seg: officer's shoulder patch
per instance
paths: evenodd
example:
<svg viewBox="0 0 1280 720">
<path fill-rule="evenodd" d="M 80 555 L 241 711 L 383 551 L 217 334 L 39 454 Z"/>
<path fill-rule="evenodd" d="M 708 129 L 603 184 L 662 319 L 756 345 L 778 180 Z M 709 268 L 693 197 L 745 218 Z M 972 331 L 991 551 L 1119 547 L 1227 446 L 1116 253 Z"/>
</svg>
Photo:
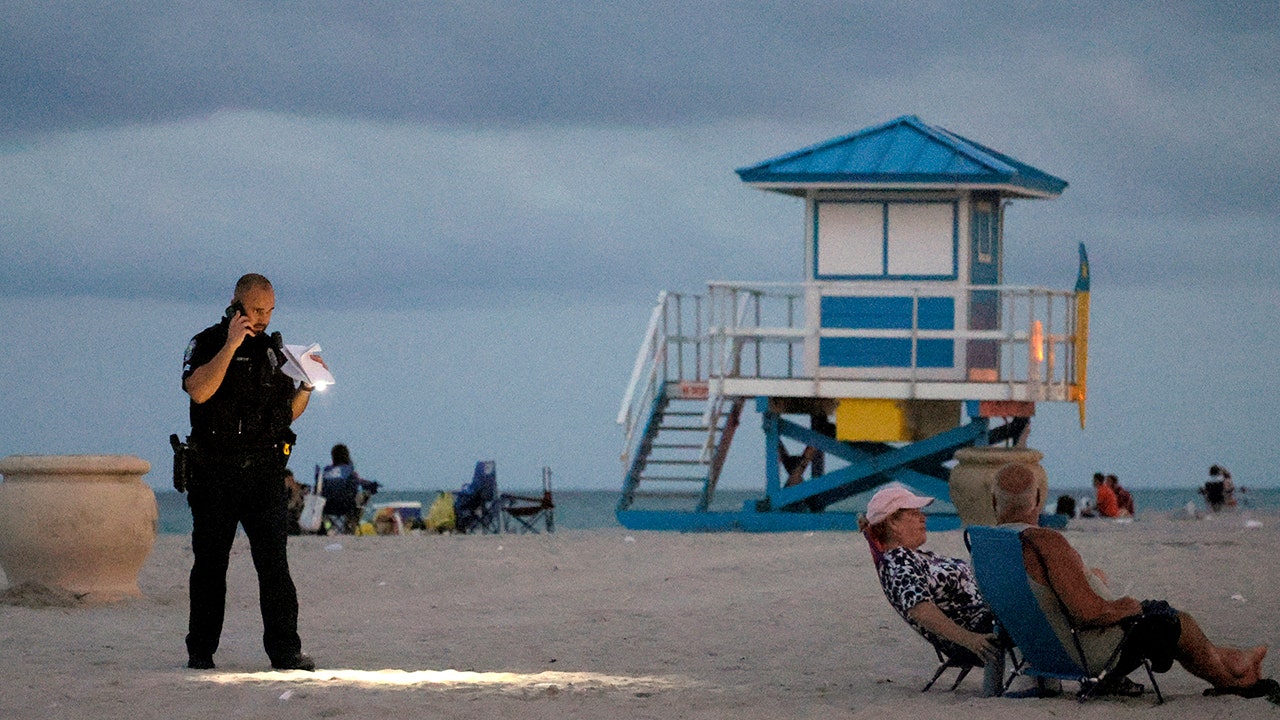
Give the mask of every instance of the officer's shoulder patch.
<svg viewBox="0 0 1280 720">
<path fill-rule="evenodd" d="M 183 364 L 184 371 L 190 369 L 190 364 L 193 358 L 197 343 L 196 338 L 192 338 L 186 348 L 184 353 Z"/>
</svg>

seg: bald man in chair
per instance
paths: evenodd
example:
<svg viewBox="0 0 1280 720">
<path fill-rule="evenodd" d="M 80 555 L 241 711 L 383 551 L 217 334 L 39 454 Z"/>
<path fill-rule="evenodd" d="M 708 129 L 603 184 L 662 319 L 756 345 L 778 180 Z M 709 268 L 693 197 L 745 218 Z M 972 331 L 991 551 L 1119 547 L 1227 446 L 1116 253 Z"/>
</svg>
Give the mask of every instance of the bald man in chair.
<svg viewBox="0 0 1280 720">
<path fill-rule="evenodd" d="M 1082 643 L 1091 663 L 1103 663 L 1120 642 L 1126 626 L 1135 626 L 1121 655 L 1118 677 L 1137 668 L 1145 657 L 1157 672 L 1166 672 L 1175 661 L 1192 674 L 1213 685 L 1205 694 L 1235 694 L 1247 697 L 1280 696 L 1280 687 L 1275 680 L 1263 678 L 1261 666 L 1268 649 L 1262 645 L 1244 649 L 1215 645 L 1205 635 L 1194 618 L 1163 601 L 1139 600 L 1111 592 L 1101 571 L 1087 568 L 1081 557 L 1060 532 L 1036 526 L 1044 501 L 1031 469 L 1018 463 L 1000 469 L 993 488 L 993 503 L 999 525 L 1020 529 L 1025 565 L 1032 588 L 1051 623 L 1071 623 L 1082 629 Z M 1063 606 L 1070 617 L 1063 617 Z M 1052 599 L 1055 594 L 1061 605 Z"/>
</svg>

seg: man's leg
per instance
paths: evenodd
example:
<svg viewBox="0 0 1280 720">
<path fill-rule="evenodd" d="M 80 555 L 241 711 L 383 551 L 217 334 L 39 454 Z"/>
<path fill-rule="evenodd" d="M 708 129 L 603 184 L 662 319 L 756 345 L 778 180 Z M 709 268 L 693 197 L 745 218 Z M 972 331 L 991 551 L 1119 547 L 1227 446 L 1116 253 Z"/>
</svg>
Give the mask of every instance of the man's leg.
<svg viewBox="0 0 1280 720">
<path fill-rule="evenodd" d="M 212 668 L 212 657 L 218 647 L 225 614 L 226 580 L 230 552 L 234 539 L 237 523 L 234 506 L 224 494 L 224 478 L 218 478 L 214 472 L 204 472 L 202 477 L 188 491 L 188 502 L 193 518 L 192 545 L 194 560 L 190 576 L 190 592 L 189 630 L 186 641 L 190 663 L 193 667 L 201 667 L 205 662 Z"/>
<path fill-rule="evenodd" d="M 1183 612 L 1179 614 L 1182 628 L 1178 644 L 1178 662 L 1190 673 L 1209 682 L 1217 688 L 1233 688 L 1248 687 L 1261 680 L 1261 664 L 1267 652 L 1266 646 L 1258 646 L 1245 650 L 1235 648 L 1215 646 L 1205 635 L 1194 618 Z"/>
<path fill-rule="evenodd" d="M 263 638 L 264 646 L 273 665 L 281 665 L 297 657 L 301 650 L 301 642 L 297 631 L 298 603 L 296 589 L 291 577 L 287 559 L 287 496 L 282 477 L 271 479 L 279 474 L 279 470 L 264 469 L 253 485 L 251 502 L 246 503 L 243 521 L 259 583 L 259 599 L 264 628 Z"/>
</svg>

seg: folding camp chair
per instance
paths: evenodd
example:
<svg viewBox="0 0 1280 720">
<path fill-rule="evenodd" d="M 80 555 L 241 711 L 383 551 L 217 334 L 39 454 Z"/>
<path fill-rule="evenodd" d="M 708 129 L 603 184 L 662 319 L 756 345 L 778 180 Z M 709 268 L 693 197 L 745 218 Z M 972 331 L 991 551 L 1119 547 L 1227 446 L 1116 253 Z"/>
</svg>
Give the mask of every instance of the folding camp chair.
<svg viewBox="0 0 1280 720">
<path fill-rule="evenodd" d="M 499 495 L 498 504 L 502 514 L 502 528 L 504 532 L 538 533 L 537 525 L 540 521 L 547 532 L 554 532 L 554 505 L 551 488 L 551 469 L 545 466 L 542 470 L 543 493 L 541 497 L 534 497 L 503 493 Z"/>
<path fill-rule="evenodd" d="M 316 486 L 325 500 L 323 515 L 328 524 L 326 532 L 337 534 L 354 534 L 364 513 L 365 504 L 372 493 L 364 489 L 358 481 L 350 465 L 331 466 L 323 471 L 316 465 Z"/>
<path fill-rule="evenodd" d="M 1091 667 L 1083 649 L 1078 628 L 1071 626 L 1072 646 L 1067 647 L 1052 627 L 1030 585 L 1023 559 L 1023 544 L 1018 529 L 972 526 L 966 530 L 966 544 L 970 546 L 976 578 L 985 599 L 1022 654 L 1022 663 L 1009 678 L 1006 688 L 1018 674 L 1080 682 L 1079 701 L 1086 702 L 1107 680 L 1118 679 L 1117 667 L 1128 637 L 1128 632 L 1102 667 Z M 1164 702 L 1149 661 L 1144 658 L 1141 662 L 1151 681 L 1158 703 Z M 1070 618 L 1064 606 L 1063 615 Z"/>
<path fill-rule="evenodd" d="M 469 533 L 478 531 L 484 533 L 500 533 L 500 514 L 497 501 L 496 468 L 494 461 L 477 461 L 472 479 L 454 496 L 454 508 L 456 519 L 455 527 L 458 532 Z"/>
<path fill-rule="evenodd" d="M 949 690 L 954 691 L 972 669 L 985 666 L 984 661 L 967 649 L 941 645 L 916 625 L 907 621 L 908 625 L 930 643 L 940 663 L 930 680 L 924 686 L 920 692 L 928 692 L 947 669 L 956 668 L 959 672 Z M 868 544 L 876 571 L 879 580 L 879 570 L 883 561 L 884 551 L 878 542 L 868 533 L 864 531 L 864 537 Z M 882 590 L 888 600 L 890 594 L 881 582 Z M 890 603 L 896 612 L 897 607 Z M 905 622 L 906 617 L 902 616 Z"/>
</svg>

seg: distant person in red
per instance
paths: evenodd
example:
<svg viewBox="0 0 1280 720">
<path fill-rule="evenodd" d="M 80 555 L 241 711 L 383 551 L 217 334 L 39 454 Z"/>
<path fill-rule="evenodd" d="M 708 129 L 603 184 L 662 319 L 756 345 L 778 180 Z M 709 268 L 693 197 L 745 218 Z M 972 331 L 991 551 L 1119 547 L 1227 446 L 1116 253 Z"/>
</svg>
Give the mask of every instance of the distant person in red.
<svg viewBox="0 0 1280 720">
<path fill-rule="evenodd" d="M 1113 518 L 1123 516 L 1115 493 L 1108 485 L 1103 473 L 1095 473 L 1093 477 L 1093 483 L 1095 490 L 1095 504 L 1097 516 Z"/>
<path fill-rule="evenodd" d="M 1117 504 L 1121 512 L 1133 517 L 1136 513 L 1133 497 L 1129 492 L 1119 484 L 1117 476 L 1113 474 L 1108 474 L 1105 479 L 1107 485 L 1116 496 Z"/>
</svg>

